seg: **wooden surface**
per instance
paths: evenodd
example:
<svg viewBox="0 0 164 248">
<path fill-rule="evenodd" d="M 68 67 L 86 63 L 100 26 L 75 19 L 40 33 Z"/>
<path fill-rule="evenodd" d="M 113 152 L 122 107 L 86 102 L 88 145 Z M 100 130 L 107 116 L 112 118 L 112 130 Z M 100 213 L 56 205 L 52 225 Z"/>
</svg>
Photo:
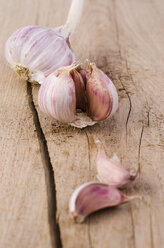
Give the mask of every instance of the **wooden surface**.
<svg viewBox="0 0 164 248">
<path fill-rule="evenodd" d="M 1 160 L 0 179 L 0 248 L 46 248 L 53 247 L 76 248 L 142 248 L 164 248 L 164 163 L 164 56 L 164 0 L 85 0 L 84 11 L 77 30 L 73 37 L 72 45 L 79 61 L 83 61 L 87 58 L 96 63 L 113 81 L 119 93 L 119 108 L 117 112 L 112 118 L 82 130 L 75 129 L 49 119 L 38 110 L 37 98 L 38 86 L 29 86 L 23 81 L 18 79 L 8 66 L 4 58 L 4 44 L 9 35 L 21 26 L 32 24 L 54 27 L 64 23 L 70 2 L 65 0 L 22 0 L 0 0 L 0 22 L 1 28 L 0 57 L 0 106 L 0 156 Z M 125 192 L 130 195 L 139 195 L 143 198 L 116 208 L 104 210 L 89 217 L 84 224 L 74 224 L 68 215 L 68 204 L 69 198 L 74 189 L 82 183 L 96 178 L 95 160 L 97 151 L 94 141 L 96 137 L 102 139 L 108 155 L 112 155 L 115 151 L 125 167 L 134 167 L 139 170 L 139 175 L 135 182 Z M 45 166 L 53 167 L 55 184 L 53 184 L 51 169 Z M 52 236 L 59 235 L 59 242 Z M 51 217 L 56 215 L 56 220 L 51 221 Z M 49 158 L 46 148 L 45 139 L 47 143 Z M 38 123 L 36 109 L 40 118 Z"/>
</svg>

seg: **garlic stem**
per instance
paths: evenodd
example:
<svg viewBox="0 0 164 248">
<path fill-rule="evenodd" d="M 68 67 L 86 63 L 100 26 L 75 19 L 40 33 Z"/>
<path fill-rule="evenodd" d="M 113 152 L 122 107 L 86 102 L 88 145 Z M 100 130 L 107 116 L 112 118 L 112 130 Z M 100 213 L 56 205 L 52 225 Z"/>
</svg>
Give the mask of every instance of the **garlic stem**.
<svg viewBox="0 0 164 248">
<path fill-rule="evenodd" d="M 70 37 L 74 31 L 80 19 L 82 13 L 83 7 L 83 0 L 72 0 L 71 6 L 70 8 L 66 22 L 64 26 L 64 30 L 65 28 L 68 34 L 68 37 Z"/>
</svg>

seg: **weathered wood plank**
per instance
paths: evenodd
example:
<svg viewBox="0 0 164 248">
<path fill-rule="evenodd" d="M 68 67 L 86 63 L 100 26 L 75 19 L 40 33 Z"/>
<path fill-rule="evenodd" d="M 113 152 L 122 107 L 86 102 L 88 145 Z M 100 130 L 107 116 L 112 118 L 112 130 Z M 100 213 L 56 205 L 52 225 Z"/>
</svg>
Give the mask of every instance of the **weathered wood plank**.
<svg viewBox="0 0 164 248">
<path fill-rule="evenodd" d="M 154 247 L 163 248 L 164 238 L 162 234 L 164 219 L 164 175 L 163 171 L 164 127 L 164 108 L 162 91 L 164 93 L 163 74 L 164 41 L 163 28 L 164 17 L 163 19 L 164 4 L 162 0 L 153 1 L 141 0 L 110 1 L 106 0 L 86 0 L 83 14 L 79 27 L 73 37 L 73 47 L 79 61 L 83 62 L 86 58 L 96 62 L 99 67 L 110 76 L 117 88 L 119 95 L 119 109 L 113 117 L 92 127 L 81 130 L 72 128 L 48 118 L 38 110 L 37 100 L 38 86 L 33 86 L 33 95 L 36 108 L 39 114 L 40 123 L 47 141 L 50 158 L 54 171 L 57 197 L 57 220 L 59 224 L 62 243 L 63 247 L 116 248 L 120 247 L 127 248 Z M 2 143 L 1 154 L 2 160 L 1 187 L 3 191 L 0 197 L 2 203 L 0 207 L 1 211 L 0 227 L 3 234 L 0 245 L 14 248 L 18 246 L 27 247 L 50 247 L 50 241 L 47 217 L 46 188 L 44 180 L 44 174 L 40 157 L 38 144 L 30 110 L 28 105 L 25 84 L 17 79 L 7 66 L 1 68 L 2 77 L 1 82 L 1 121 L 0 135 Z M 84 224 L 80 225 L 73 223 L 69 216 L 68 209 L 68 201 L 73 190 L 82 183 L 96 178 L 95 160 L 97 151 L 94 140 L 98 137 L 103 140 L 107 153 L 111 156 L 115 151 L 125 166 L 134 167 L 139 170 L 139 175 L 136 181 L 126 190 L 127 194 L 137 194 L 142 196 L 142 200 L 138 200 L 114 209 L 108 209 L 95 214 L 89 217 Z M 3 44 L 10 33 L 17 28 L 29 24 L 37 24 L 51 27 L 62 24 L 66 18 L 70 1 L 18 1 L 18 0 L 6 2 L 1 0 L 3 13 L 0 17 L 0 22 L 7 28 L 2 31 L 3 43 L 0 48 L 3 54 Z M 0 58 L 3 65 L 4 59 Z"/>
<path fill-rule="evenodd" d="M 1 32 L 0 55 L 0 72 L 1 76 L 0 85 L 0 102 L 1 106 L 0 115 L 0 158 L 1 156 L 0 184 L 0 247 L 14 248 L 17 247 L 47 247 L 51 247 L 51 240 L 49 230 L 47 207 L 47 200 L 44 173 L 35 127 L 33 123 L 31 110 L 28 105 L 28 99 L 26 91 L 26 83 L 20 80 L 9 68 L 4 57 L 4 46 L 5 42 L 11 33 L 21 26 L 35 23 L 35 18 L 38 12 L 37 1 L 7 1 L 0 0 L 1 9 L 0 14 L 0 24 L 2 28 Z"/>
<path fill-rule="evenodd" d="M 62 242 L 64 247 L 87 247 L 137 247 L 162 247 L 163 242 L 162 231 L 164 214 L 163 209 L 163 193 L 162 154 L 163 109 L 161 91 L 164 87 L 162 81 L 163 52 L 162 15 L 161 9 L 164 5 L 159 1 L 118 1 L 85 1 L 85 10 L 79 28 L 73 38 L 73 46 L 80 62 L 87 58 L 97 63 L 113 80 L 118 90 L 120 102 L 118 111 L 113 118 L 81 131 L 73 129 L 57 123 L 40 114 L 41 123 L 47 140 L 52 163 L 54 168 L 57 194 L 58 211 Z M 142 195 L 142 199 L 115 209 L 103 211 L 92 216 L 81 226 L 70 222 L 68 214 L 68 203 L 71 193 L 79 184 L 96 178 L 95 162 L 96 148 L 94 141 L 96 137 L 101 138 L 110 156 L 116 151 L 124 166 L 139 168 L 139 176 L 135 183 L 128 189 L 126 193 Z M 34 95 L 36 95 L 38 90 L 34 89 Z M 157 208 L 161 209 L 159 214 Z"/>
<path fill-rule="evenodd" d="M 1 142 L 0 155 L 1 159 L 0 186 L 1 190 L 0 197 L 0 231 L 1 235 L 0 242 L 0 247 L 15 247 L 19 246 L 24 247 L 50 247 L 49 228 L 47 218 L 47 204 L 45 186 L 44 175 L 37 138 L 35 132 L 35 128 L 32 122 L 32 116 L 29 109 L 26 94 L 26 85 L 14 76 L 7 72 L 9 69 L 3 66 L 1 69 L 1 75 L 2 75 L 0 87 L 1 96 L 0 99 L 2 107 L 0 113 L 0 138 Z"/>
</svg>

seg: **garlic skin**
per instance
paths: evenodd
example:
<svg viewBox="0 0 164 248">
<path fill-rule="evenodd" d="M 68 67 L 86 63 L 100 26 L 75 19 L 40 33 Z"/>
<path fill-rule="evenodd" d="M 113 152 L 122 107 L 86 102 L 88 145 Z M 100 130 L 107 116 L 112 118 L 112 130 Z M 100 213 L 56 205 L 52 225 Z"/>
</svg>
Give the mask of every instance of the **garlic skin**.
<svg viewBox="0 0 164 248">
<path fill-rule="evenodd" d="M 73 80 L 70 76 L 70 67 L 65 68 L 65 66 L 58 71 L 56 71 L 48 76 L 40 87 L 38 97 L 38 103 L 40 108 L 42 112 L 46 113 L 49 116 L 55 118 L 55 119 L 65 123 L 67 122 L 71 122 L 75 120 L 76 108 L 76 100 L 75 89 Z"/>
<path fill-rule="evenodd" d="M 87 69 L 83 69 L 80 65 L 72 65 L 60 68 L 53 73 L 48 76 L 44 81 L 39 90 L 38 101 L 39 106 L 42 112 L 55 119 L 59 121 L 67 123 L 73 126 L 78 128 L 82 128 L 93 125 L 98 121 L 103 120 L 110 116 L 115 112 L 118 106 L 118 99 L 117 92 L 112 82 L 108 78 L 102 71 L 98 69 L 94 63 L 90 63 Z M 104 105 L 103 94 L 109 99 Z M 96 86 L 96 94 L 94 94 L 94 89 Z M 99 74 L 104 76 L 102 78 Z"/>
<path fill-rule="evenodd" d="M 105 74 L 105 73 L 96 67 L 95 63 L 92 63 L 88 66 L 87 71 L 87 83 L 86 87 L 88 103 L 89 103 L 88 109 L 90 117 L 94 120 L 96 121 L 100 121 L 106 119 L 109 115 L 111 116 L 117 110 L 118 106 L 118 95 L 115 87 L 111 80 Z"/>
<path fill-rule="evenodd" d="M 23 79 L 35 83 L 41 84 L 46 77 L 57 69 L 64 66 L 71 65 L 75 61 L 75 57 L 70 44 L 70 38 L 80 18 L 83 6 L 83 0 L 72 0 L 72 2 L 66 23 L 65 25 L 55 28 L 46 28 L 38 26 L 31 26 L 23 27 L 19 29 L 14 33 L 11 36 L 7 41 L 5 47 L 5 56 L 12 69 Z"/>
<path fill-rule="evenodd" d="M 137 197 L 133 196 L 127 196 L 121 192 L 116 188 L 115 187 L 100 183 L 96 182 L 87 182 L 89 183 L 85 183 L 77 188 L 73 193 L 70 199 L 69 204 L 69 209 L 71 216 L 74 220 L 76 222 L 80 223 L 84 221 L 87 216 L 94 212 L 104 208 L 116 206 L 127 202 Z"/>
<path fill-rule="evenodd" d="M 46 77 L 55 70 L 60 67 L 66 65 L 71 65 L 75 58 L 72 51 L 68 45 L 67 41 L 54 30 L 36 26 L 29 26 L 25 27 L 19 29 L 7 40 L 5 50 L 6 59 L 13 69 L 22 79 L 27 80 L 31 82 L 37 82 L 41 84 L 45 77 Z"/>
<path fill-rule="evenodd" d="M 132 168 L 133 169 L 124 168 L 124 167 L 120 165 L 120 162 L 117 156 L 115 155 L 111 158 L 107 157 L 102 143 L 99 139 L 98 141 L 97 139 L 96 144 L 97 142 L 98 152 L 96 160 L 97 172 L 98 175 L 97 176 L 100 182 L 117 187 L 121 187 L 132 181 L 136 178 L 137 174 L 136 170 Z"/>
</svg>

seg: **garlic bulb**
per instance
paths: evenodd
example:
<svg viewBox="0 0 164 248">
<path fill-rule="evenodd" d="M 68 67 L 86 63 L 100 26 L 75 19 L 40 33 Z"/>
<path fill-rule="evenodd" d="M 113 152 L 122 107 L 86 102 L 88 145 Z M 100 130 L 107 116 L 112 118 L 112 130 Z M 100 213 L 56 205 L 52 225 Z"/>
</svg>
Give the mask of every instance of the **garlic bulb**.
<svg viewBox="0 0 164 248">
<path fill-rule="evenodd" d="M 98 69 L 94 63 L 90 63 L 86 69 L 81 68 L 81 66 L 75 66 L 73 65 L 61 68 L 57 70 L 46 78 L 44 82 L 39 89 L 38 102 L 41 111 L 52 117 L 57 120 L 63 122 L 68 123 L 73 126 L 80 128 L 86 127 L 88 125 L 92 125 L 99 121 L 103 120 L 110 116 L 117 110 L 118 104 L 118 97 L 116 89 L 111 80 L 99 69 Z"/>
<path fill-rule="evenodd" d="M 69 209 L 71 216 L 75 221 L 80 223 L 84 221 L 87 216 L 94 212 L 104 208 L 116 206 L 127 202 L 138 197 L 134 196 L 127 196 L 121 192 L 116 188 L 111 186 L 95 182 L 87 182 L 89 183 L 85 183 L 77 188 L 73 193 L 70 199 L 69 205 Z"/>
<path fill-rule="evenodd" d="M 96 141 L 98 148 L 98 153 L 96 161 L 97 168 L 98 178 L 101 182 L 117 187 L 120 187 L 132 181 L 136 178 L 137 174 L 136 170 L 133 167 L 132 169 L 124 168 L 124 167 L 120 165 L 120 162 L 117 156 L 115 154 L 112 158 L 108 158 L 106 154 L 102 144 L 99 139 Z"/>
<path fill-rule="evenodd" d="M 5 55 L 8 62 L 14 71 L 23 79 L 27 80 L 31 82 L 37 82 L 41 84 L 46 77 L 55 70 L 63 66 L 69 65 L 73 63 L 75 59 L 75 57 L 70 44 L 70 36 L 73 32 L 79 20 L 83 5 L 83 0 L 72 0 L 72 4 L 70 9 L 66 23 L 64 26 L 61 26 L 54 29 L 50 28 L 46 28 L 38 26 L 31 26 L 23 27 L 19 29 L 7 40 L 5 48 Z"/>
</svg>

